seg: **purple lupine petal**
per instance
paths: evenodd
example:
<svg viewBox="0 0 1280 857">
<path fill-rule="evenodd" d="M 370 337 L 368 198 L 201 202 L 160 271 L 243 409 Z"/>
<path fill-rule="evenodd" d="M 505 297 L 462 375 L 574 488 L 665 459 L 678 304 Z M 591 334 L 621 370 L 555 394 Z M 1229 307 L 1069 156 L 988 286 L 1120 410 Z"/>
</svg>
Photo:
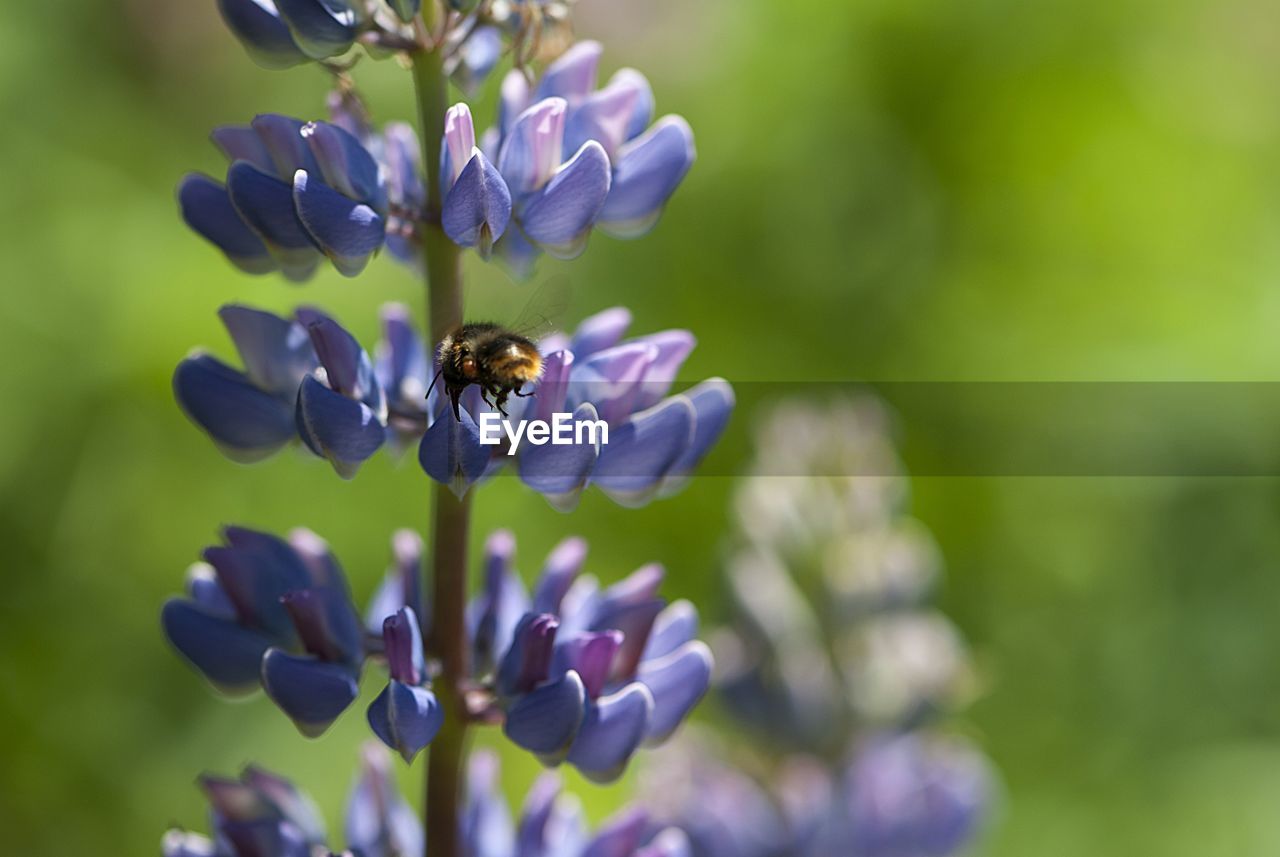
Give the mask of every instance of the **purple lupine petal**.
<svg viewBox="0 0 1280 857">
<path fill-rule="evenodd" d="M 350 591 L 340 565 L 332 553 L 327 542 L 314 532 L 306 528 L 295 528 L 288 533 L 287 545 L 305 568 L 310 581 L 309 588 L 330 589 L 342 596 L 350 607 Z"/>
<path fill-rule="evenodd" d="M 660 563 L 649 563 L 637 569 L 600 593 L 596 609 L 596 621 L 600 622 L 615 610 L 648 602 L 655 598 L 665 577 L 665 569 Z"/>
<path fill-rule="evenodd" d="M 296 410 L 296 421 L 299 434 L 313 451 L 330 461 L 336 472 L 345 479 L 353 478 L 360 465 L 377 451 L 386 439 L 386 429 L 375 412 L 365 403 L 351 399 L 328 388 L 313 376 L 308 376 L 304 381 L 299 392 Z"/>
<path fill-rule="evenodd" d="M 388 3 L 403 23 L 411 23 L 420 10 L 421 4 L 421 0 L 388 0 Z"/>
<path fill-rule="evenodd" d="M 547 850 L 548 838 L 548 827 L 562 790 L 561 778 L 555 772 L 544 772 L 534 782 L 527 793 L 520 815 L 519 825 L 516 834 L 516 854 L 520 857 L 544 857 Z"/>
<path fill-rule="evenodd" d="M 425 202 L 425 190 L 419 170 L 421 152 L 418 138 L 412 126 L 403 122 L 392 122 L 385 126 L 383 132 L 383 159 L 388 171 L 388 199 L 393 204 L 412 210 L 421 208 Z"/>
<path fill-rule="evenodd" d="M 529 601 L 523 582 L 514 568 L 515 538 L 509 530 L 502 529 L 492 532 L 484 544 L 484 582 L 482 592 L 468 605 L 465 619 L 473 649 L 474 669 L 485 673 L 495 665 L 499 656 L 512 644 L 516 627 L 528 611 Z"/>
<path fill-rule="evenodd" d="M 696 638 L 699 621 L 697 609 L 690 601 L 681 599 L 667 606 L 654 621 L 642 658 L 642 663 L 671 653 L 685 643 Z"/>
<path fill-rule="evenodd" d="M 328 727 L 358 696 L 358 683 L 353 670 L 348 666 L 319 660 L 312 657 L 294 655 L 274 647 L 266 653 L 261 664 L 263 686 L 270 698 L 290 717 L 301 732 L 308 737 L 316 737 L 324 732 Z"/>
<path fill-rule="evenodd" d="M 578 673 L 581 678 L 588 697 L 594 699 L 600 696 L 610 675 L 617 654 L 623 644 L 624 636 L 621 631 L 611 629 L 597 632 L 583 632 L 559 645 L 555 652 L 555 668 L 558 672 L 571 670 Z"/>
<path fill-rule="evenodd" d="M 242 626 L 235 621 L 216 615 L 194 602 L 175 597 L 165 603 L 160 614 L 165 636 L 184 658 L 222 692 L 235 695 L 247 693 L 257 688 L 259 680 L 259 669 L 263 653 L 276 642 L 269 636 Z"/>
<path fill-rule="evenodd" d="M 617 603 L 603 605 L 591 627 L 593 631 L 616 629 L 623 634 L 622 644 L 611 664 L 611 671 L 607 677 L 614 682 L 631 680 L 635 675 L 655 619 L 665 605 L 661 599 L 653 598 L 631 603 Z"/>
<path fill-rule="evenodd" d="M 604 822 L 600 827 L 582 852 L 581 857 L 632 857 L 650 828 L 650 820 L 648 814 L 641 808 L 628 808 Z"/>
<path fill-rule="evenodd" d="M 444 125 L 443 144 L 441 148 L 440 185 L 446 192 L 454 185 L 464 168 L 472 158 L 476 143 L 473 118 L 468 105 L 462 101 L 446 110 Z"/>
<path fill-rule="evenodd" d="M 500 769 L 497 755 L 489 750 L 478 750 L 470 756 L 467 773 L 465 808 L 459 820 L 463 847 L 461 853 L 469 857 L 512 857 L 513 825 L 509 809 L 500 789 L 499 778 Z"/>
<path fill-rule="evenodd" d="M 555 616 L 548 614 L 527 613 L 513 631 L 513 639 L 497 670 L 496 685 L 499 693 L 507 697 L 527 693 L 549 677 L 559 620 Z"/>
<path fill-rule="evenodd" d="M 255 62 L 268 69 L 283 69 L 304 62 L 308 59 L 294 41 L 287 27 L 280 18 L 272 0 L 218 0 L 219 9 L 226 25 L 238 39 Z"/>
<path fill-rule="evenodd" d="M 318 360 L 305 329 L 294 321 L 242 305 L 229 304 L 219 308 L 218 315 L 234 343 L 244 365 L 248 379 L 262 390 L 292 399 L 304 377 L 316 368 Z"/>
<path fill-rule="evenodd" d="M 515 121 L 532 103 L 529 82 L 524 73 L 517 69 L 511 69 L 504 78 L 500 87 L 497 120 L 492 130 L 497 131 L 499 136 L 495 142 L 500 142 L 508 135 Z M 495 150 L 486 150 L 491 158 L 496 161 L 499 153 Z"/>
<path fill-rule="evenodd" d="M 408 378 L 414 377 L 420 382 L 426 370 L 425 349 L 412 324 L 408 307 L 401 303 L 388 303 L 383 305 L 380 312 L 384 334 L 375 363 L 375 373 L 379 382 L 392 398 L 402 398 L 401 388 Z M 425 389 L 413 392 L 421 399 L 425 394 Z"/>
<path fill-rule="evenodd" d="M 619 504 L 643 504 L 692 443 L 697 412 L 691 402 L 683 397 L 673 397 L 647 410 L 639 412 L 611 431 L 610 445 L 604 447 L 590 479 Z"/>
<path fill-rule="evenodd" d="M 318 312 L 299 310 L 298 317 L 305 326 L 319 360 L 324 368 L 328 386 L 335 392 L 347 397 L 377 404 L 379 389 L 371 360 L 354 336 L 334 320 Z"/>
<path fill-rule="evenodd" d="M 285 275 L 291 279 L 302 280 L 313 274 L 319 258 L 319 251 L 298 217 L 294 206 L 292 180 L 286 183 L 258 169 L 245 161 L 236 161 L 227 172 L 227 188 L 231 202 L 238 214 L 263 242 Z"/>
<path fill-rule="evenodd" d="M 469 94 L 474 94 L 492 72 L 501 58 L 504 48 L 503 33 L 499 27 L 487 25 L 478 27 L 471 33 L 457 51 L 450 72 L 451 79 L 460 89 Z"/>
<path fill-rule="evenodd" d="M 691 402 L 696 412 L 696 422 L 694 436 L 689 446 L 672 467 L 672 474 L 678 477 L 688 474 L 697 466 L 714 445 L 724 431 L 735 405 L 735 396 L 731 385 L 722 378 L 711 378 L 684 392 L 680 395 Z"/>
<path fill-rule="evenodd" d="M 558 680 L 544 685 L 519 698 L 507 711 L 503 732 L 517 745 L 538 755 L 545 764 L 554 765 L 562 761 L 577 733 L 584 716 L 585 692 L 580 676 L 571 671 Z"/>
<path fill-rule="evenodd" d="M 498 168 L 509 187 L 513 199 L 520 200 L 542 188 L 552 177 L 562 161 L 563 134 L 567 105 L 563 99 L 551 98 L 534 103 L 516 118 L 504 140 L 497 162 Z"/>
<path fill-rule="evenodd" d="M 860 749 L 846 775 L 844 805 L 839 808 L 845 824 L 839 826 L 847 844 L 866 854 L 906 853 L 937 855 L 955 854 L 970 839 L 981 822 L 990 794 L 990 775 L 983 757 L 963 742 L 908 734 L 876 737 Z"/>
<path fill-rule="evenodd" d="M 624 68 L 616 72 L 610 80 L 609 86 L 627 86 L 637 93 L 632 114 L 627 126 L 624 139 L 630 140 L 642 134 L 648 127 L 653 117 L 655 104 L 652 90 L 646 77 L 636 69 Z"/>
<path fill-rule="evenodd" d="M 276 166 L 273 158 L 261 135 L 251 126 L 238 125 L 216 126 L 210 134 L 211 140 L 230 162 L 245 160 L 264 172 L 275 175 Z"/>
<path fill-rule="evenodd" d="M 256 461 L 275 453 L 297 435 L 292 418 L 293 408 L 289 401 L 259 390 L 246 376 L 209 355 L 197 354 L 182 361 L 175 370 L 173 385 L 176 401 L 188 417 L 211 437 L 225 455 L 239 462 Z"/>
<path fill-rule="evenodd" d="M 452 413 L 447 412 L 440 414 L 426 431 L 419 446 L 419 462 L 425 473 L 438 482 L 448 485 L 455 495 L 460 497 L 478 480 L 484 475 L 490 459 L 491 448 L 480 444 L 479 427 L 466 409 L 460 411 L 460 419 L 454 419 Z"/>
<path fill-rule="evenodd" d="M 353 277 L 362 272 L 374 253 L 383 245 L 386 235 L 386 224 L 382 217 L 370 206 L 357 202 L 310 176 L 307 172 L 300 170 L 294 176 L 293 195 L 297 216 L 311 237 L 343 276 Z"/>
<path fill-rule="evenodd" d="M 293 623 L 280 600 L 285 593 L 306 587 L 312 583 L 309 569 L 289 543 L 272 534 L 235 526 L 226 526 L 222 534 L 226 546 L 210 546 L 202 552 L 202 558 L 212 566 L 223 589 L 235 605 L 239 616 L 246 622 L 271 631 L 280 639 L 294 640 Z"/>
<path fill-rule="evenodd" d="M 375 742 L 367 742 L 362 748 L 361 775 L 347 802 L 344 831 L 347 846 L 364 857 L 391 857 L 422 854 L 424 832 L 415 812 L 398 792 L 390 770 L 390 758 L 383 746 Z"/>
<path fill-rule="evenodd" d="M 563 166 L 538 194 L 528 201 L 522 214 L 522 224 L 526 236 L 556 258 L 572 259 L 584 252 L 591 227 L 595 222 L 609 193 L 611 174 L 609 160 L 599 143 L 590 140 L 582 146 L 571 160 Z"/>
<path fill-rule="evenodd" d="M 371 207 L 381 215 L 385 215 L 387 202 L 386 185 L 378 164 L 362 143 L 354 135 L 337 125 L 321 121 L 303 124 L 299 132 L 315 159 L 325 183 L 351 199 Z"/>
<path fill-rule="evenodd" d="M 668 116 L 661 119 L 647 132 L 631 141 L 621 148 L 613 165 L 613 181 L 609 196 L 600 212 L 598 223 L 603 232 L 620 238 L 635 238 L 649 231 L 657 221 L 665 204 L 688 172 L 696 158 L 692 131 L 685 120 L 678 116 Z"/>
<path fill-rule="evenodd" d="M 579 574 L 585 561 L 588 548 L 587 541 L 578 537 L 569 537 L 557 544 L 548 555 L 534 591 L 531 610 L 538 613 L 558 613 L 566 593 Z"/>
<path fill-rule="evenodd" d="M 604 419 L 612 425 L 624 422 L 635 409 L 633 405 L 640 394 L 640 383 L 658 354 L 657 347 L 641 340 L 620 344 L 595 353 L 585 359 L 576 361 L 569 388 L 569 402 L 589 401 L 594 404 Z M 611 435 L 611 444 L 616 441 Z"/>
<path fill-rule="evenodd" d="M 299 830 L 292 825 L 280 823 L 279 819 L 268 817 L 241 822 L 233 822 L 222 820 L 218 823 L 218 840 L 229 845 L 233 854 L 251 857 L 309 857 L 311 849 Z"/>
<path fill-rule="evenodd" d="M 571 101 L 587 96 L 596 86 L 598 64 L 603 48 L 598 41 L 583 40 L 573 45 L 547 67 L 537 87 L 535 101 L 550 97 L 560 97 Z"/>
<path fill-rule="evenodd" d="M 351 47 L 357 34 L 357 22 L 355 13 L 344 0 L 275 0 L 280 16 L 288 26 L 293 39 L 304 53 L 312 59 L 326 59 L 341 54 Z"/>
<path fill-rule="evenodd" d="M 521 481 L 544 496 L 558 510 L 567 511 L 573 508 L 592 473 L 600 456 L 602 435 L 598 432 L 594 443 L 563 445 L 544 444 L 540 446 L 530 445 L 521 450 L 518 459 L 518 470 Z M 573 421 L 577 424 L 597 421 L 598 416 L 594 407 L 589 403 L 583 403 L 573 410 Z"/>
<path fill-rule="evenodd" d="M 178 188 L 178 198 L 183 219 L 191 229 L 220 249 L 235 266 L 249 274 L 262 274 L 276 270 L 276 264 L 258 235 L 246 225 L 232 204 L 225 185 L 198 172 L 185 176 Z"/>
<path fill-rule="evenodd" d="M 412 685 L 420 684 L 425 676 L 425 666 L 419 621 L 413 609 L 406 606 L 384 620 L 383 625 L 384 648 L 391 677 L 397 681 Z"/>
<path fill-rule="evenodd" d="M 630 757 L 640 745 L 654 704 L 650 691 L 640 683 L 632 683 L 613 694 L 603 697 L 587 707 L 581 726 L 566 759 L 594 782 L 603 783 L 612 782 L 621 776 Z"/>
<path fill-rule="evenodd" d="M 509 228 L 495 246 L 494 252 L 514 279 L 528 279 L 532 274 L 537 260 L 542 251 L 527 239 L 519 228 Z"/>
<path fill-rule="evenodd" d="M 207 613 L 213 616 L 231 621 L 237 621 L 237 614 L 234 606 L 226 592 L 218 581 L 214 570 L 207 563 L 200 562 L 192 564 L 187 573 L 187 590 L 193 602 Z"/>
<path fill-rule="evenodd" d="M 632 321 L 632 316 L 629 310 L 620 306 L 607 309 L 585 319 L 579 324 L 567 348 L 578 361 L 583 361 L 597 353 L 616 345 L 622 338 Z"/>
<path fill-rule="evenodd" d="M 650 745 L 661 743 L 668 738 L 705 694 L 710 683 L 713 660 L 711 650 L 702 641 L 692 640 L 667 655 L 642 663 L 636 678 L 648 687 L 654 698 L 654 709 L 647 726 L 645 740 Z"/>
<path fill-rule="evenodd" d="M 390 748 L 398 752 L 409 763 L 435 737 L 444 722 L 445 714 L 435 695 L 428 689 L 391 680 L 370 705 L 367 712 L 368 721 L 375 735 Z"/>
<path fill-rule="evenodd" d="M 642 88 L 647 88 L 647 83 L 642 76 L 625 76 L 613 80 L 608 86 L 590 94 L 571 110 L 566 120 L 564 145 L 567 150 L 574 151 L 591 139 L 599 142 L 611 161 L 628 137 L 627 133 L 642 93 Z"/>
<path fill-rule="evenodd" d="M 448 192 L 443 205 L 442 224 L 444 230 L 451 240 L 463 247 L 476 247 L 482 256 L 487 258 L 495 242 L 506 230 L 511 216 L 512 202 L 509 190 L 501 175 L 478 148 L 473 148 L 471 157 Z"/>
<path fill-rule="evenodd" d="M 688 836 L 682 829 L 672 827 L 661 830 L 647 845 L 635 852 L 635 857 L 693 857 L 694 853 Z"/>
<path fill-rule="evenodd" d="M 688 330 L 668 330 L 643 336 L 638 340 L 656 347 L 657 353 L 645 372 L 641 388 L 632 405 L 634 410 L 641 410 L 657 404 L 669 391 L 681 366 L 696 345 L 696 338 Z"/>
<path fill-rule="evenodd" d="M 343 587 L 327 586 L 291 591 L 280 599 L 289 613 L 305 650 L 327 661 L 358 667 L 364 658 L 363 631 L 349 596 Z"/>
<path fill-rule="evenodd" d="M 533 409 L 527 418 L 550 422 L 556 412 L 563 412 L 574 355 L 564 350 L 558 350 L 544 355 L 541 376 L 538 381 L 534 392 Z"/>
<path fill-rule="evenodd" d="M 323 842 L 326 837 L 325 824 L 318 808 L 308 796 L 301 792 L 288 780 L 259 767 L 251 765 L 241 773 L 241 782 L 270 804 L 283 819 L 297 827 L 306 841 L 316 843 Z"/>
<path fill-rule="evenodd" d="M 249 159 L 264 172 L 281 180 L 290 181 L 298 169 L 313 171 L 318 169 L 318 164 L 302 136 L 303 120 L 280 114 L 268 113 L 255 116 L 250 124 L 250 128 L 259 138 L 270 157 L 271 168 L 259 164 L 257 157 Z"/>
<path fill-rule="evenodd" d="M 161 842 L 162 857 L 225 857 L 225 853 L 210 839 L 204 836 L 174 829 L 166 832 Z"/>
<path fill-rule="evenodd" d="M 414 531 L 407 529 L 399 529 L 392 536 L 393 565 L 388 571 L 384 580 L 369 602 L 365 615 L 366 628 L 375 633 L 381 633 L 384 628 L 384 620 L 405 606 L 412 609 L 418 618 L 419 629 L 426 629 L 422 621 L 423 607 L 421 592 L 421 577 L 424 546 L 422 538 Z"/>
</svg>

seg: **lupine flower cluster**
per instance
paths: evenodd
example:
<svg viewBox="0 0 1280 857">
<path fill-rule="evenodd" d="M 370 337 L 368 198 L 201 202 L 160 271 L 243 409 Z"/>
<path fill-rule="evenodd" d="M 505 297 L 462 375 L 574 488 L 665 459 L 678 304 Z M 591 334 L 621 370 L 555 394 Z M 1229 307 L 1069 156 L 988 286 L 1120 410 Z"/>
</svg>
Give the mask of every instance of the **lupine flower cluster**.
<svg viewBox="0 0 1280 857">
<path fill-rule="evenodd" d="M 493 248 L 516 276 L 527 277 L 541 252 L 567 260 L 582 254 L 593 226 L 619 238 L 636 238 L 650 230 L 696 158 L 692 132 L 684 119 L 670 114 L 651 124 L 655 100 L 647 79 L 635 69 L 623 69 L 597 90 L 598 42 L 580 42 L 551 64 L 535 87 L 522 70 L 513 69 L 503 81 L 499 117 L 485 133 L 478 136 L 468 104 L 459 102 L 447 112 L 438 175 L 444 203 L 439 213 L 427 212 L 417 136 L 406 124 L 390 122 L 380 135 L 369 127 L 359 98 L 347 89 L 330 101 L 331 121 L 307 121 L 275 114 L 259 115 L 247 125 L 215 128 L 211 139 L 229 162 L 224 183 L 203 173 L 191 173 L 180 183 L 178 195 L 184 219 L 192 229 L 220 249 L 235 266 L 252 275 L 279 271 L 294 282 L 309 279 L 325 256 L 344 276 L 356 277 L 385 243 L 399 260 L 415 264 L 422 247 L 415 223 L 434 215 L 450 239 L 488 259 Z M 256 0 L 241 1 L 262 11 Z"/>
<path fill-rule="evenodd" d="M 605 420 L 610 431 L 608 444 L 526 445 L 509 456 L 510 444 L 482 445 L 479 423 L 484 413 L 495 413 L 473 386 L 464 397 L 459 419 L 448 408 L 442 387 L 426 393 L 436 369 L 402 305 L 383 307 L 383 338 L 374 349 L 375 359 L 342 326 L 318 310 L 302 306 L 290 319 L 240 305 L 227 305 L 218 313 L 245 367 L 238 370 L 205 352 L 196 352 L 178 364 L 173 383 L 178 404 L 227 456 L 240 461 L 258 461 L 297 440 L 348 479 L 386 442 L 399 449 L 417 442 L 420 466 L 434 480 L 451 486 L 458 495 L 513 463 L 521 480 L 560 508 L 572 508 L 584 488 L 593 483 L 621 504 L 637 505 L 674 490 L 705 456 L 723 431 L 735 402 L 731 387 L 723 379 L 712 378 L 671 396 L 677 372 L 696 342 L 689 331 L 674 330 L 623 340 L 632 317 L 623 307 L 606 310 L 583 321 L 572 337 L 552 336 L 542 342 L 545 370 L 531 397 L 510 402 L 509 417 L 549 420 L 554 412 L 572 412 L 577 420 Z"/>
<path fill-rule="evenodd" d="M 514 569 L 514 536 L 501 530 L 487 539 L 483 586 L 466 613 L 475 675 L 467 699 L 476 719 L 503 723 L 505 734 L 551 767 L 566 761 L 596 781 L 616 780 L 637 748 L 666 741 L 708 689 L 712 663 L 708 647 L 696 638 L 697 610 L 684 600 L 669 605 L 657 595 L 664 569 L 650 564 L 610 587 L 601 587 L 593 576 L 581 574 L 588 548 L 582 539 L 567 539 L 549 555 L 531 596 Z M 171 643 L 213 685 L 227 694 L 246 694 L 261 687 L 307 737 L 322 734 L 357 698 L 362 667 L 371 658 L 386 664 L 389 682 L 366 709 L 371 730 L 384 743 L 410 761 L 433 740 L 445 716 L 430 684 L 436 669 L 423 650 L 425 606 L 421 597 L 422 541 L 409 530 L 393 536 L 394 562 L 361 621 L 338 562 L 318 535 L 296 529 L 287 540 L 239 527 L 227 527 L 222 545 L 209 547 L 188 573 L 187 595 L 171 599 L 162 610 L 162 625 Z"/>
<path fill-rule="evenodd" d="M 718 377 L 673 393 L 695 339 L 687 330 L 668 330 L 627 339 L 631 313 L 618 307 L 590 316 L 571 334 L 521 341 L 524 388 L 478 383 L 475 359 L 465 384 L 442 377 L 441 343 L 423 341 L 402 304 L 382 307 L 382 340 L 369 349 L 324 310 L 304 304 L 286 316 L 229 303 L 218 313 L 238 355 L 238 365 L 198 350 L 180 362 L 172 378 L 175 398 L 187 417 L 235 462 L 256 462 L 296 444 L 350 480 L 379 449 L 416 450 L 419 467 L 436 482 L 433 545 L 406 530 L 392 536 L 393 566 L 362 614 L 356 608 L 344 571 L 320 536 L 301 528 L 284 537 L 231 526 L 188 572 L 186 593 L 164 604 L 161 625 L 172 646 L 216 688 L 231 696 L 263 690 L 306 737 L 317 737 L 358 700 L 365 667 L 385 668 L 386 682 L 364 710 L 374 736 L 346 814 L 345 854 L 357 857 L 451 857 L 689 857 L 689 838 L 633 808 L 591 833 L 553 773 L 539 780 L 516 823 L 499 796 L 495 757 L 475 752 L 465 773 L 468 727 L 492 724 L 550 768 L 567 763 L 598 783 L 619 778 L 639 748 L 666 742 L 708 690 L 713 666 L 692 604 L 661 599 L 662 568 L 650 565 L 609 586 L 584 573 L 586 544 L 569 538 L 552 550 L 530 592 L 514 567 L 514 537 L 499 530 L 486 542 L 482 583 L 468 606 L 464 566 L 469 515 L 463 497 L 511 463 L 521 482 L 567 512 L 591 484 L 622 505 L 640 505 L 680 488 L 723 432 L 735 404 L 731 387 Z M 593 230 L 632 239 L 651 229 L 696 159 L 692 131 L 680 116 L 655 117 L 655 97 L 643 74 L 625 68 L 598 86 L 599 43 L 572 43 L 568 0 L 215 0 L 225 22 L 253 59 L 269 69 L 316 63 L 336 82 L 323 120 L 267 113 L 211 133 L 226 167 L 183 177 L 176 193 L 183 220 L 242 272 L 303 283 L 327 264 L 345 277 L 357 277 L 383 249 L 424 277 L 435 338 L 464 329 L 461 248 L 501 261 L 517 278 L 530 275 L 540 254 L 568 260 L 584 253 Z M 249 767 L 239 779 L 204 777 L 212 835 L 171 831 L 162 842 L 165 857 L 323 857 L 334 853 L 322 821 L 309 801 L 282 778 Z M 360 57 L 397 59 L 412 70 L 421 126 L 374 122 L 352 76 Z M 569 444 L 522 443 L 510 431 L 491 442 L 483 429 L 495 416 L 548 423 L 567 414 L 598 432 Z M 409 763 L 435 741 L 425 793 L 436 817 L 421 820 L 395 792 L 386 747 Z M 449 105 L 446 78 L 472 94 L 507 61 L 495 122 L 479 130 L 466 102 Z"/>
<path fill-rule="evenodd" d="M 625 810 L 593 831 L 588 829 L 579 803 L 562 791 L 557 775 L 548 772 L 531 788 L 519 818 L 514 820 L 498 788 L 499 770 L 496 755 L 482 751 L 474 754 L 469 765 L 465 812 L 458 821 L 465 857 L 688 857 L 688 838 L 677 828 L 657 828 L 641 809 Z M 287 780 L 259 768 L 249 767 L 237 778 L 203 775 L 198 781 L 210 805 L 211 837 L 174 828 L 162 840 L 162 857 L 322 857 L 334 855 L 323 819 L 312 801 Z M 387 752 L 376 743 L 364 747 L 360 773 L 347 801 L 343 834 L 347 857 L 416 857 L 423 852 L 424 826 L 396 789 Z"/>
<path fill-rule="evenodd" d="M 733 626 L 712 636 L 718 663 L 716 691 L 724 709 L 766 740 L 739 743 L 731 753 L 714 750 L 710 739 L 680 742 L 649 768 L 651 799 L 663 803 L 689 834 L 698 857 L 828 857 L 946 857 L 965 849 L 987 813 L 994 785 L 987 761 L 968 741 L 943 729 L 938 721 L 968 698 L 974 678 L 958 630 L 925 602 L 939 574 L 939 555 L 923 526 L 902 512 L 907 492 L 880 403 L 864 398 L 821 408 L 794 401 L 781 406 L 764 421 L 757 437 L 756 474 L 784 472 L 804 478 L 747 477 L 737 492 L 738 545 L 725 574 L 734 610 Z M 765 774 L 768 789 L 744 770 Z"/>
</svg>

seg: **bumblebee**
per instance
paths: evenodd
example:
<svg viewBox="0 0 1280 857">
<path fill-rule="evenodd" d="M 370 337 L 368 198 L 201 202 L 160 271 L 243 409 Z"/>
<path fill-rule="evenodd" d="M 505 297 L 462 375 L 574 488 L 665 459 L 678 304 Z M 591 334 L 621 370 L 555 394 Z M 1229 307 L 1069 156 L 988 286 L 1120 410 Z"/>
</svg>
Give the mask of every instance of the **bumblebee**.
<svg viewBox="0 0 1280 857">
<path fill-rule="evenodd" d="M 478 384 L 484 401 L 506 417 L 505 406 L 509 396 L 527 397 L 534 393 L 522 391 L 525 386 L 534 384 L 540 379 L 543 369 L 543 360 L 535 339 L 552 328 L 568 302 L 569 288 L 563 276 L 545 282 L 533 296 L 518 319 L 509 327 L 490 322 L 470 322 L 462 324 L 441 341 L 437 350 L 439 369 L 431 386 L 442 380 L 456 419 L 460 420 L 460 396 L 469 385 Z"/>
<path fill-rule="evenodd" d="M 510 395 L 529 396 L 533 394 L 522 392 L 523 385 L 536 383 L 542 373 L 542 357 L 535 343 L 525 336 L 491 322 L 465 323 L 443 339 L 438 350 L 440 365 L 439 376 L 451 401 L 455 419 L 460 419 L 459 397 L 469 384 L 479 384 L 484 401 L 506 416 L 505 405 Z"/>
</svg>

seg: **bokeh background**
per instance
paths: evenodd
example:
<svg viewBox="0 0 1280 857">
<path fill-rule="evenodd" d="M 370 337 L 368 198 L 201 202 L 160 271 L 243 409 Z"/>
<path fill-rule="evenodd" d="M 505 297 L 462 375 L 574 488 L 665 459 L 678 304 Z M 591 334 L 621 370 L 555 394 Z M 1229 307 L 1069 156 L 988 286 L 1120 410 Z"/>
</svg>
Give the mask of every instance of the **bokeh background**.
<svg viewBox="0 0 1280 857">
<path fill-rule="evenodd" d="M 578 33 L 606 41 L 605 69 L 634 64 L 652 78 L 662 112 L 683 112 L 695 128 L 701 158 L 653 236 L 635 243 L 598 238 L 576 264 L 573 317 L 625 302 L 641 331 L 687 325 L 700 337 L 687 376 L 756 380 L 1269 380 L 1280 361 L 1280 6 L 1264 0 L 983 0 L 581 1 Z M 353 282 L 326 270 L 304 289 L 239 274 L 179 223 L 172 190 L 184 170 L 219 168 L 206 131 L 268 110 L 318 117 L 327 81 L 318 69 L 271 73 L 251 65 L 206 1 L 7 3 L 0 32 L 0 354 L 5 402 L 0 420 L 0 826 L 7 850 L 32 857 L 152 853 L 169 823 L 203 826 L 194 774 L 260 761 L 309 788 L 336 823 L 366 728 L 357 707 L 320 741 L 307 743 L 265 699 L 219 703 L 161 640 L 157 608 L 222 522 L 279 530 L 306 524 L 329 539 L 363 600 L 383 572 L 393 527 L 425 527 L 428 482 L 413 464 L 378 455 L 351 484 L 338 481 L 323 463 L 290 453 L 249 469 L 227 463 L 176 409 L 168 386 L 173 365 L 196 343 L 230 353 L 213 311 L 228 300 L 281 309 L 316 301 L 372 342 L 380 301 L 422 303 L 413 277 L 386 259 Z M 1002 773 L 1004 805 L 978 852 L 992 857 L 1276 855 L 1280 838 L 1280 483 L 1271 478 L 920 478 L 913 480 L 914 511 L 936 534 L 949 567 L 942 603 L 975 647 L 987 689 L 969 713 L 971 727 Z M 651 559 L 669 566 L 668 595 L 691 597 L 716 617 L 731 477 L 703 476 L 676 498 L 626 512 L 594 492 L 568 517 L 510 479 L 482 490 L 476 539 L 499 524 L 515 529 L 527 572 L 566 533 L 590 538 L 593 570 L 610 580 Z M 358 71 L 377 116 L 411 116 L 408 77 L 393 63 L 363 63 Z M 472 306 L 513 315 L 522 295 L 499 271 L 472 263 Z M 745 454 L 753 412 L 741 409 L 713 463 L 722 474 Z M 578 790 L 598 816 L 626 797 L 628 784 Z M 525 757 L 507 756 L 513 795 L 536 773 Z M 1148 426 L 1152 437 L 1177 436 L 1178 423 Z"/>
</svg>

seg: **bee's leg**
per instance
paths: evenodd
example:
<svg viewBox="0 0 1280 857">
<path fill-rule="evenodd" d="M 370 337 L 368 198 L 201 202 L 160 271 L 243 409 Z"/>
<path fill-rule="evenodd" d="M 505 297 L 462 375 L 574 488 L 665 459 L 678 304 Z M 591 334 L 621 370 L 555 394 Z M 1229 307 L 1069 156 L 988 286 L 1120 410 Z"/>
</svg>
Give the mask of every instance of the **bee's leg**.
<svg viewBox="0 0 1280 857">
<path fill-rule="evenodd" d="M 507 417 L 508 415 L 504 408 L 508 397 L 508 390 L 502 389 L 496 393 L 495 407 L 503 417 Z"/>
<path fill-rule="evenodd" d="M 480 388 L 480 395 L 485 404 L 493 408 L 493 403 L 488 396 L 491 392 L 490 388 L 482 386 Z"/>
<path fill-rule="evenodd" d="M 535 391 L 526 392 L 522 392 L 523 387 L 515 389 L 511 391 L 515 396 L 520 397 L 531 397 L 535 395 Z"/>
</svg>

